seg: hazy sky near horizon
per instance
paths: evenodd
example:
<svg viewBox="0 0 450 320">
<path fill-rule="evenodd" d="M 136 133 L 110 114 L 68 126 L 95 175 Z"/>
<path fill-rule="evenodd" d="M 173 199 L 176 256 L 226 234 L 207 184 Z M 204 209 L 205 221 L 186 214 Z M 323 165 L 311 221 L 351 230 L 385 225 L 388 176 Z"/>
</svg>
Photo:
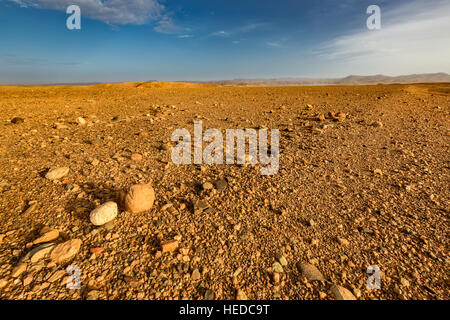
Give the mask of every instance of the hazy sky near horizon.
<svg viewBox="0 0 450 320">
<path fill-rule="evenodd" d="M 113 82 L 159 80 L 214 80 L 244 78 L 303 77 L 340 77 L 352 74 L 369 75 L 374 74 L 397 75 L 419 73 L 450 72 L 450 0 L 326 0 L 322 1 L 280 0 L 276 1 L 250 0 L 233 1 L 211 0 L 0 0 L 0 83 Z M 81 7 L 81 30 L 67 30 L 66 25 L 66 9 L 71 3 Z M 381 30 L 369 30 L 365 23 L 369 16 L 366 12 L 368 5 L 378 5 L 381 9 Z"/>
</svg>

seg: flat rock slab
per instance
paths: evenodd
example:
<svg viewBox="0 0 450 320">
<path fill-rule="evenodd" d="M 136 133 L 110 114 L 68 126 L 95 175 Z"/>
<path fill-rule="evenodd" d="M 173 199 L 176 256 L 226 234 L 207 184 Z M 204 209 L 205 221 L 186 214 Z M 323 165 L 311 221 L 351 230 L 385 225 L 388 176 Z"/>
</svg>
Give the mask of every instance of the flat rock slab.
<svg viewBox="0 0 450 320">
<path fill-rule="evenodd" d="M 52 168 L 49 170 L 45 176 L 47 179 L 52 180 L 56 180 L 61 178 L 68 174 L 68 173 L 70 169 L 67 167 L 60 167 L 56 168 Z"/>
</svg>

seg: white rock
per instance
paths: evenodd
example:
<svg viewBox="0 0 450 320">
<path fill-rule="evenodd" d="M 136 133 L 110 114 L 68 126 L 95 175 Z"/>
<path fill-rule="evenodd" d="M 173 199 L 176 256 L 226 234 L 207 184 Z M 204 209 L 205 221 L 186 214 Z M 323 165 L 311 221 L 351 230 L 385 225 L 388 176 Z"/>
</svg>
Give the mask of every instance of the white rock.
<svg viewBox="0 0 450 320">
<path fill-rule="evenodd" d="M 84 118 L 80 117 L 79 116 L 76 120 L 76 122 L 80 125 L 84 125 L 86 124 L 86 120 Z"/>
<path fill-rule="evenodd" d="M 68 173 L 70 169 L 67 167 L 59 167 L 57 168 L 51 168 L 47 173 L 45 177 L 50 180 L 56 180 L 61 178 L 68 174 Z"/>
<path fill-rule="evenodd" d="M 117 203 L 113 202 L 112 200 L 101 205 L 95 209 L 90 213 L 90 220 L 94 225 L 99 226 L 103 225 L 111 221 L 117 216 L 118 212 L 118 208 Z"/>
</svg>

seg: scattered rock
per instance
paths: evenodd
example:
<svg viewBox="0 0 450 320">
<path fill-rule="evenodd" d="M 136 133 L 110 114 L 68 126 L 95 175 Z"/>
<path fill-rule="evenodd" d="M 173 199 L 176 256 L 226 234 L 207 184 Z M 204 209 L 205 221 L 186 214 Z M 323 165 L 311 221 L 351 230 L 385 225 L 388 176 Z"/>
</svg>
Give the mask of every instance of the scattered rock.
<svg viewBox="0 0 450 320">
<path fill-rule="evenodd" d="M 161 242 L 161 246 L 163 254 L 165 252 L 173 252 L 177 249 L 179 244 L 177 240 L 171 240 L 167 241 Z"/>
<path fill-rule="evenodd" d="M 228 184 L 226 180 L 225 179 L 221 179 L 217 181 L 216 180 L 215 186 L 218 192 L 221 192 L 226 189 Z"/>
<path fill-rule="evenodd" d="M 10 277 L 17 278 L 24 273 L 27 269 L 27 264 L 25 263 L 19 263 L 13 270 Z"/>
<path fill-rule="evenodd" d="M 11 119 L 11 123 L 16 124 L 23 123 L 24 121 L 24 119 L 19 117 L 13 117 L 15 118 Z"/>
<path fill-rule="evenodd" d="M 118 213 L 118 208 L 117 203 L 112 201 L 108 201 L 94 209 L 90 214 L 90 219 L 91 223 L 97 226 L 100 226 L 105 224 L 115 219 Z"/>
<path fill-rule="evenodd" d="M 272 266 L 272 267 L 274 271 L 274 272 L 281 273 L 284 271 L 282 265 L 278 262 L 274 262 Z"/>
<path fill-rule="evenodd" d="M 51 168 L 47 173 L 45 177 L 50 180 L 56 180 L 61 178 L 68 174 L 70 169 L 67 167 L 59 167 L 55 168 Z"/>
<path fill-rule="evenodd" d="M 51 229 L 47 230 L 47 228 L 44 228 L 40 233 L 40 237 L 33 241 L 33 244 L 37 244 L 49 242 L 56 240 L 59 236 L 59 232 L 60 231 Z"/>
<path fill-rule="evenodd" d="M 202 188 L 205 190 L 209 190 L 214 188 L 214 186 L 209 182 L 205 182 L 204 184 L 203 182 Z"/>
<path fill-rule="evenodd" d="M 200 201 L 195 201 L 193 205 L 194 209 L 194 213 L 200 213 L 209 208 L 209 205 L 207 204 L 203 201 L 199 200 Z"/>
<path fill-rule="evenodd" d="M 333 285 L 330 290 L 334 295 L 337 300 L 356 300 L 355 296 L 347 289 L 343 287 L 337 285 Z"/>
<path fill-rule="evenodd" d="M 308 281 L 325 281 L 325 279 L 321 272 L 313 265 L 306 263 L 297 263 L 297 267 L 300 272 L 306 277 Z"/>
<path fill-rule="evenodd" d="M 244 290 L 240 289 L 238 289 L 236 293 L 236 300 L 248 300 L 247 296 Z"/>
<path fill-rule="evenodd" d="M 155 194 L 153 189 L 150 184 L 140 184 L 136 185 L 133 185 L 128 191 L 124 199 L 124 204 L 126 211 L 133 213 L 138 213 L 149 210 L 152 208 L 155 198 Z"/>
<path fill-rule="evenodd" d="M 380 128 L 383 127 L 383 123 L 381 121 L 377 121 L 373 123 L 372 126 Z"/>
<path fill-rule="evenodd" d="M 201 277 L 200 273 L 198 269 L 194 269 L 192 273 L 191 278 L 194 281 L 196 281 L 200 279 Z"/>
<path fill-rule="evenodd" d="M 351 243 L 347 240 L 343 238 L 338 237 L 337 240 L 341 245 L 345 246 L 349 246 L 350 244 Z"/>
<path fill-rule="evenodd" d="M 84 118 L 80 117 L 79 116 L 76 120 L 76 123 L 79 125 L 84 125 L 86 124 L 86 120 Z"/>
<path fill-rule="evenodd" d="M 143 159 L 142 155 L 136 153 L 132 153 L 134 154 L 131 154 L 131 160 L 136 161 L 141 161 Z"/>
<path fill-rule="evenodd" d="M 73 239 L 68 241 L 67 241 L 56 246 L 52 251 L 50 255 L 51 260 L 56 263 L 62 263 L 71 259 L 77 254 L 81 246 L 82 242 L 80 239 Z"/>
<path fill-rule="evenodd" d="M 276 256 L 276 257 L 280 264 L 284 267 L 288 265 L 288 263 L 285 257 L 280 253 L 279 252 Z"/>
<path fill-rule="evenodd" d="M 205 292 L 204 297 L 205 300 L 214 300 L 215 296 L 215 293 L 211 290 L 207 289 Z"/>
</svg>

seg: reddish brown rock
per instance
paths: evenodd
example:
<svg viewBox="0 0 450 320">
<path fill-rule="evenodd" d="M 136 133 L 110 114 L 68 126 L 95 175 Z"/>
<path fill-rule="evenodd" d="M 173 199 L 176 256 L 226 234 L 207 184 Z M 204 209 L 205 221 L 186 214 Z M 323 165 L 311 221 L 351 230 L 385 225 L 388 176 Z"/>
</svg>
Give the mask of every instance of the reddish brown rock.
<svg viewBox="0 0 450 320">
<path fill-rule="evenodd" d="M 56 263 L 62 263 L 71 259 L 77 254 L 81 246 L 82 242 L 80 239 L 73 239 L 68 241 L 67 241 L 56 246 L 52 251 L 50 255 L 51 260 Z"/>
<path fill-rule="evenodd" d="M 178 247 L 178 241 L 174 240 L 168 240 L 170 241 L 165 241 L 161 242 L 161 246 L 163 254 L 165 252 L 174 252 Z"/>
<path fill-rule="evenodd" d="M 124 198 L 124 206 L 126 211 L 133 213 L 138 213 L 149 210 L 152 208 L 155 198 L 155 194 L 153 189 L 150 184 L 140 184 L 136 185 L 133 185 L 128 191 Z"/>
</svg>

